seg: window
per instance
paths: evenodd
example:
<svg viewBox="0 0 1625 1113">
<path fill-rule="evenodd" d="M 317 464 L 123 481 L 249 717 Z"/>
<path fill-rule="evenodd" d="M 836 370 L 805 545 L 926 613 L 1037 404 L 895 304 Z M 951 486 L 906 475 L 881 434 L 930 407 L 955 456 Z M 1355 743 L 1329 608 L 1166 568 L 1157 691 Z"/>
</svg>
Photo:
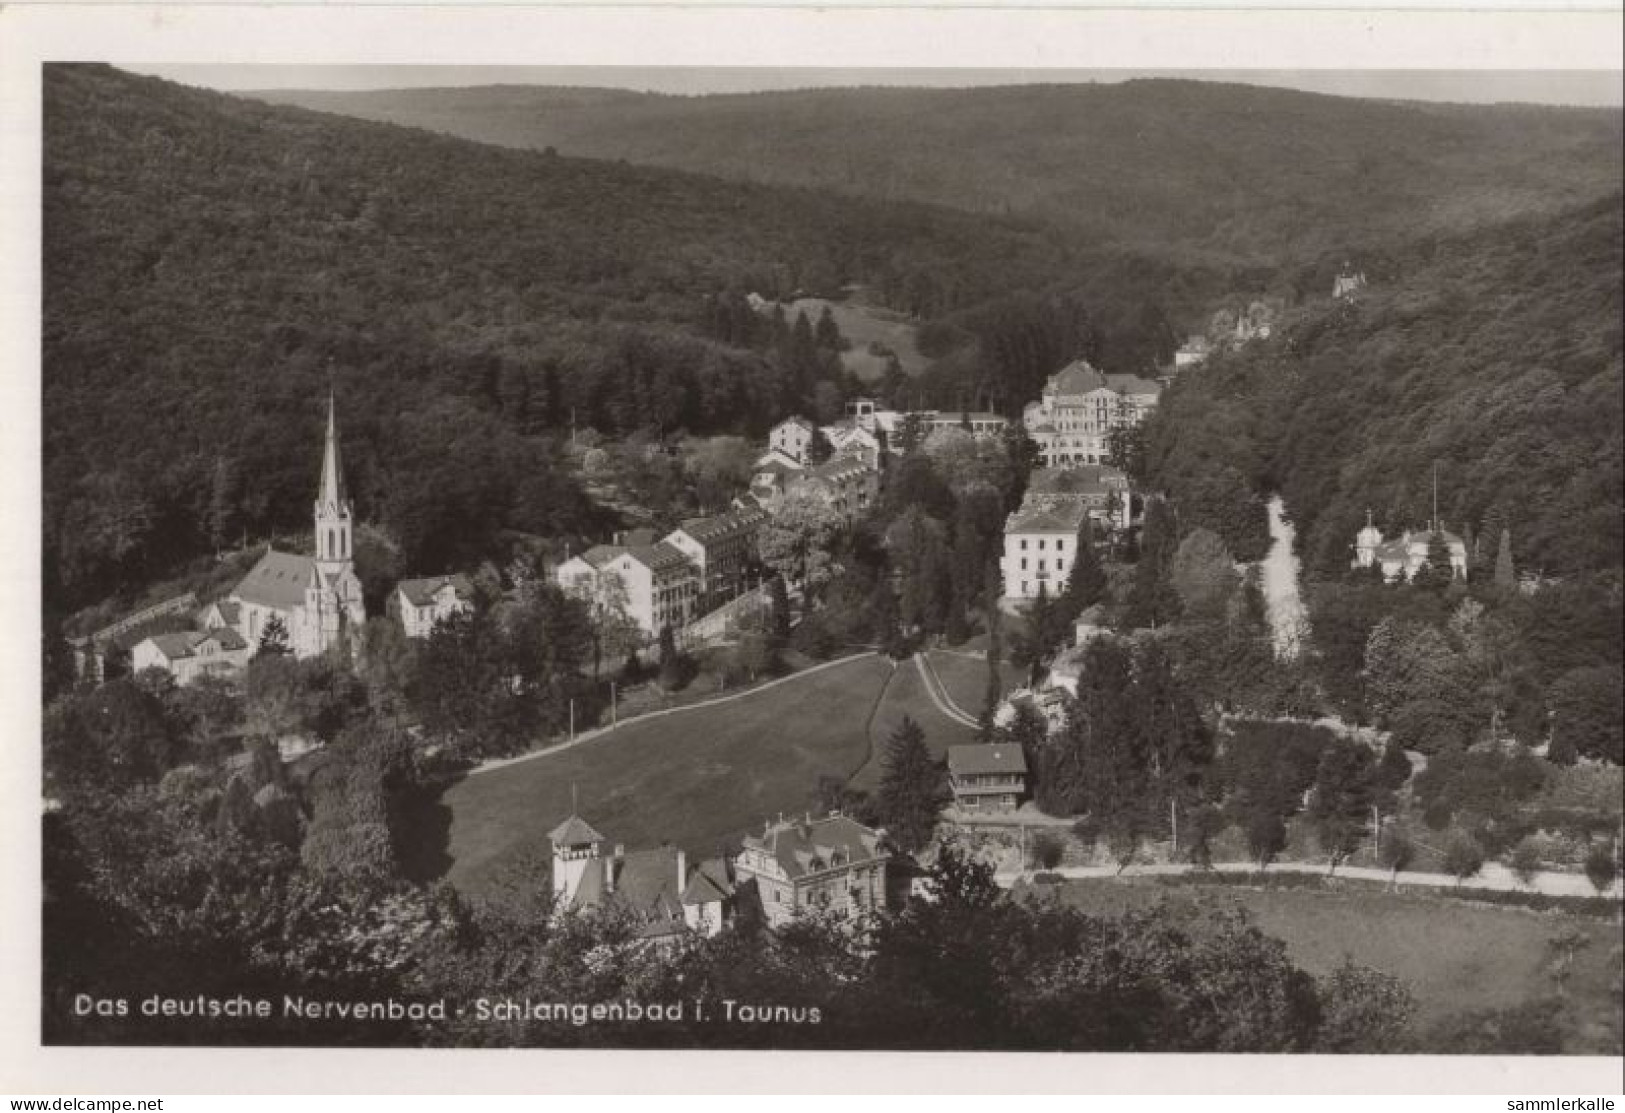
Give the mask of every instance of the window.
<svg viewBox="0 0 1625 1113">
<path fill-rule="evenodd" d="M 1020 559 L 1020 569 L 1025 572 L 1028 568 L 1028 561 L 1025 557 Z"/>
</svg>

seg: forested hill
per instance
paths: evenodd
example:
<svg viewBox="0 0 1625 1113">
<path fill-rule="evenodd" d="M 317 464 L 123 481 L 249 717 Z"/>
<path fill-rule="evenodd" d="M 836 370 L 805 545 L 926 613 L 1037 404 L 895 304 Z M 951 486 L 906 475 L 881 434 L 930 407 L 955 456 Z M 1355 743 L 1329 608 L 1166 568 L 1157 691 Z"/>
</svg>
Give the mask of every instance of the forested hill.
<svg viewBox="0 0 1625 1113">
<path fill-rule="evenodd" d="M 1321 299 L 1291 314 L 1269 342 L 1255 342 L 1181 377 L 1148 427 L 1150 478 L 1177 493 L 1183 515 L 1222 531 L 1239 556 L 1261 556 L 1263 520 L 1256 503 L 1250 515 L 1237 509 L 1243 492 L 1280 489 L 1297 524 L 1307 566 L 1319 575 L 1344 575 L 1367 507 L 1389 536 L 1427 526 L 1433 468 L 1437 464 L 1439 512 L 1446 528 L 1481 546 L 1480 562 L 1493 561 L 1502 528 L 1508 528 L 1518 571 L 1562 576 L 1621 567 L 1625 480 L 1625 377 L 1622 373 L 1622 200 L 1619 193 L 1588 206 L 1463 236 L 1423 240 L 1374 263 L 1380 277 L 1351 304 Z"/>
<path fill-rule="evenodd" d="M 1593 199 L 1620 186 L 1621 114 L 1618 110 L 1377 102 L 1253 86 L 1166 80 L 1139 80 L 1107 85 L 1044 85 L 954 89 L 854 88 L 686 97 L 599 90 L 511 86 L 359 92 L 264 92 L 256 96 L 359 117 L 408 124 L 492 143 L 681 168 L 746 180 L 826 187 L 868 196 L 917 199 L 980 212 L 1026 214 L 1120 244 L 1229 261 L 1296 262 L 1377 239 L 1464 228 Z"/>
<path fill-rule="evenodd" d="M 806 383 L 786 381 L 782 365 L 708 318 L 721 291 L 785 293 L 810 280 L 867 282 L 882 300 L 904 287 L 937 313 L 972 305 L 991 294 L 1045 285 L 1067 269 L 1067 251 L 1052 235 L 1014 224 L 907 204 L 862 203 L 813 191 L 744 185 L 675 172 L 517 151 L 199 91 L 101 66 L 47 66 L 44 95 L 44 510 L 48 565 L 62 599 L 80 603 L 147 578 L 219 542 L 307 524 L 327 385 L 336 385 L 351 484 L 363 519 L 386 526 L 403 544 L 408 570 L 427 571 L 470 558 L 502 527 L 547 533 L 585 528 L 590 508 L 551 459 L 542 433 L 578 421 L 605 430 L 761 431 L 787 408 L 805 405 Z"/>
</svg>

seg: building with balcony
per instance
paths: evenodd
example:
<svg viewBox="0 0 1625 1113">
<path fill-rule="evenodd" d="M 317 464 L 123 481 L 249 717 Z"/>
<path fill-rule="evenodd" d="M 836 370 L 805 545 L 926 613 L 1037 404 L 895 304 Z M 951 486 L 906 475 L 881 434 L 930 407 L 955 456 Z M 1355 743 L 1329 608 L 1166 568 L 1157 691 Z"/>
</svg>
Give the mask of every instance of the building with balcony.
<svg viewBox="0 0 1625 1113">
<path fill-rule="evenodd" d="M 967 812 L 1012 811 L 1018 808 L 1026 792 L 1027 765 L 1021 746 L 1007 744 L 974 744 L 948 747 L 949 781 L 956 807 Z"/>
</svg>

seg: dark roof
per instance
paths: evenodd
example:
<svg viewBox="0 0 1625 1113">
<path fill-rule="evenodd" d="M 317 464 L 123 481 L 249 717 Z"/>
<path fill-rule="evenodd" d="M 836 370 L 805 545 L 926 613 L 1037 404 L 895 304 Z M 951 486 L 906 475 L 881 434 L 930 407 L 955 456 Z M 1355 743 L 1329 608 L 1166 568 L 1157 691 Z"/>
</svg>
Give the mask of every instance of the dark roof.
<svg viewBox="0 0 1625 1113">
<path fill-rule="evenodd" d="M 798 425 L 812 432 L 815 428 L 814 424 L 806 418 L 799 415 L 792 415 L 774 426 L 775 429 L 788 424 Z"/>
<path fill-rule="evenodd" d="M 1025 773 L 1027 769 L 1023 751 L 1020 746 L 999 744 L 952 745 L 948 750 L 948 768 L 951 773 L 961 774 Z"/>
<path fill-rule="evenodd" d="M 235 626 L 239 620 L 241 608 L 239 604 L 227 599 L 218 601 L 215 605 L 218 609 L 222 620 L 228 625 Z"/>
<path fill-rule="evenodd" d="M 184 631 L 152 635 L 151 640 L 167 659 L 173 660 L 193 656 L 196 647 L 210 640 L 218 642 L 224 651 L 234 651 L 246 648 L 246 643 L 235 631 L 228 628 L 215 628 L 205 631 Z"/>
<path fill-rule="evenodd" d="M 598 570 L 624 553 L 626 549 L 621 546 L 607 545 L 594 545 L 580 554 L 580 558 Z"/>
<path fill-rule="evenodd" d="M 761 524 L 768 516 L 758 509 L 732 511 L 711 517 L 700 517 L 685 519 L 681 525 L 681 531 L 702 544 L 730 537 L 749 530 Z"/>
<path fill-rule="evenodd" d="M 1126 476 L 1118 469 L 1103 465 L 1084 465 L 1072 468 L 1047 468 L 1034 471 L 1029 480 L 1028 493 L 1040 494 L 1094 496 L 1110 494 L 1125 488 L 1128 482 Z"/>
<path fill-rule="evenodd" d="M 436 594 L 445 586 L 450 585 L 459 599 L 469 599 L 472 595 L 472 583 L 468 576 L 460 572 L 448 575 L 404 580 L 397 583 L 397 589 L 412 605 L 421 607 L 432 603 Z"/>
<path fill-rule="evenodd" d="M 681 566 L 689 566 L 689 561 L 686 555 L 674 547 L 663 542 L 651 545 L 637 547 L 628 550 L 630 556 L 652 571 L 658 572 Z"/>
<path fill-rule="evenodd" d="M 834 815 L 819 819 L 784 822 L 770 827 L 762 837 L 746 837 L 743 841 L 746 846 L 766 851 L 774 857 L 787 876 L 794 878 L 852 862 L 888 857 L 881 845 L 881 833 L 844 816 Z"/>
<path fill-rule="evenodd" d="M 681 898 L 685 905 L 723 902 L 732 896 L 735 890 L 728 861 L 720 858 L 708 860 L 692 871 Z"/>
<path fill-rule="evenodd" d="M 1074 534 L 1078 532 L 1087 513 L 1086 508 L 1073 502 L 1067 502 L 1053 506 L 1023 506 L 1010 516 L 1004 528 L 1004 533 L 1061 533 Z"/>
<path fill-rule="evenodd" d="M 1143 395 L 1148 394 L 1160 395 L 1162 388 L 1161 384 L 1153 380 L 1148 380 L 1132 374 L 1110 374 L 1105 377 L 1109 387 L 1121 394 Z"/>
<path fill-rule="evenodd" d="M 231 593 L 233 599 L 281 610 L 289 610 L 303 604 L 305 589 L 309 582 L 315 563 L 311 557 L 270 550 L 266 553 Z"/>
<path fill-rule="evenodd" d="M 554 846 L 568 846 L 583 845 L 604 841 L 603 837 L 577 815 L 573 814 L 548 834 Z"/>
<path fill-rule="evenodd" d="M 677 876 L 681 851 L 674 847 L 666 846 L 652 849 L 632 851 L 606 860 L 606 868 L 614 871 L 613 891 L 605 896 L 632 910 L 647 921 L 682 921 L 682 899 L 683 885 Z"/>
</svg>

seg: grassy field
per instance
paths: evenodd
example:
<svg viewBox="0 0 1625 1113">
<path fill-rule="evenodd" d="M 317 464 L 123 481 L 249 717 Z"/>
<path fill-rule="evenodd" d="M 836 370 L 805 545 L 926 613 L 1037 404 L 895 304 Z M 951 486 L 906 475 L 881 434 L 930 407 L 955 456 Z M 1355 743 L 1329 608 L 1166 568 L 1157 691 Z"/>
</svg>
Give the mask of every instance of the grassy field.
<svg viewBox="0 0 1625 1113">
<path fill-rule="evenodd" d="M 949 746 L 975 741 L 975 731 L 943 714 L 931 699 L 913 661 L 902 661 L 888 686 L 883 700 L 872 722 L 873 757 L 852 779 L 852 787 L 872 792 L 878 789 L 883 771 L 885 747 L 892 733 L 906 716 L 912 717 L 924 731 L 926 743 L 935 756 L 942 757 Z"/>
<path fill-rule="evenodd" d="M 870 382 L 880 378 L 886 367 L 886 359 L 869 351 L 871 342 L 877 342 L 896 352 L 902 371 L 911 376 L 921 373 L 930 361 L 919 352 L 915 344 L 915 326 L 904 316 L 887 310 L 850 302 L 841 302 L 809 297 L 789 302 L 785 308 L 786 319 L 792 324 L 799 312 L 806 312 L 810 323 L 815 324 L 827 305 L 841 334 L 852 346 L 842 354 L 843 364 L 863 381 Z"/>
<path fill-rule="evenodd" d="M 448 878 L 462 890 L 475 894 L 521 875 L 545 885 L 549 831 L 570 813 L 573 785 L 582 815 L 606 838 L 635 849 L 672 841 L 695 855 L 713 855 L 767 818 L 807 808 L 821 774 L 849 775 L 868 759 L 866 727 L 874 705 L 892 671 L 885 659 L 869 656 L 715 707 L 686 710 L 628 726 L 573 748 L 463 779 L 446 790 L 439 804 L 449 811 Z"/>
<path fill-rule="evenodd" d="M 967 657 L 962 651 L 931 650 L 929 654 L 930 661 L 952 700 L 966 713 L 974 717 L 981 713 L 986 696 L 987 674 L 986 660 Z M 1020 685 L 1023 679 L 1021 671 L 1006 661 L 1000 663 L 1002 690 L 1006 692 Z"/>
<path fill-rule="evenodd" d="M 1261 930 L 1285 941 L 1295 962 L 1312 974 L 1326 974 L 1348 957 L 1361 964 L 1390 973 L 1409 983 L 1418 1001 L 1418 1029 L 1458 1011 L 1508 1007 L 1552 993 L 1552 983 L 1546 972 L 1548 940 L 1574 929 L 1585 933 L 1592 941 L 1579 953 L 1570 985 L 1570 1008 L 1577 1034 L 1575 1051 L 1619 1054 L 1622 1026 L 1611 984 L 1617 986 L 1620 924 L 1567 914 L 1485 906 L 1425 896 L 1389 893 L 1243 888 L 1228 886 L 1170 888 L 1149 879 L 1084 879 L 1041 889 L 1094 914 L 1111 914 L 1153 903 L 1163 896 L 1223 908 L 1239 902 Z"/>
</svg>

